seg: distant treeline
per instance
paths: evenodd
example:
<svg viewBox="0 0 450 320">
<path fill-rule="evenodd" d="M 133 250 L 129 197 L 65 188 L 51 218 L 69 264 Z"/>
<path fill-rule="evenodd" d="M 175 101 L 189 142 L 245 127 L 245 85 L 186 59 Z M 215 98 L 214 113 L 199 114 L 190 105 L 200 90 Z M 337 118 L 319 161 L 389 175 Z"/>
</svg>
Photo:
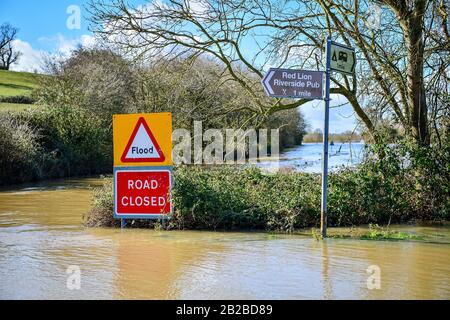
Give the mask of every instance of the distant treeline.
<svg viewBox="0 0 450 320">
<path fill-rule="evenodd" d="M 346 131 L 342 133 L 333 133 L 329 135 L 329 141 L 332 142 L 346 143 L 349 142 L 358 142 L 364 139 L 363 138 L 359 133 L 358 133 L 350 131 Z M 308 143 L 319 143 L 323 141 L 323 134 L 321 130 L 317 129 L 313 132 L 307 133 L 303 138 L 303 142 Z"/>
</svg>

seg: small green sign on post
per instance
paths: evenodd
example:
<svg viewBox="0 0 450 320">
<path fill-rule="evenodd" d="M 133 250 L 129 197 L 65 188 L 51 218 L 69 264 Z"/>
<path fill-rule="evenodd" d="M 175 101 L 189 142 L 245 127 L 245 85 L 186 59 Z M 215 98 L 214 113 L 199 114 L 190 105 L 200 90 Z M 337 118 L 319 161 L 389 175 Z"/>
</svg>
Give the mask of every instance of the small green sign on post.
<svg viewBox="0 0 450 320">
<path fill-rule="evenodd" d="M 356 57 L 354 48 L 348 47 L 331 41 L 330 53 L 331 53 L 330 67 L 332 71 L 337 71 L 345 74 L 352 75 L 354 74 L 356 63 Z"/>
</svg>

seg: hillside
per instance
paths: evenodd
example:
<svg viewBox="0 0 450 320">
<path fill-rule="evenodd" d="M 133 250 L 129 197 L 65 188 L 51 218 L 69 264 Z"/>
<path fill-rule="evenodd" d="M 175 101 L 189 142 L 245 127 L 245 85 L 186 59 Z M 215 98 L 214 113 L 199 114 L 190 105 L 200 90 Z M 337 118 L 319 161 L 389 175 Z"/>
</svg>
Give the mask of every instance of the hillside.
<svg viewBox="0 0 450 320">
<path fill-rule="evenodd" d="M 8 96 L 27 95 L 31 94 L 32 89 L 36 87 L 38 84 L 39 77 L 42 77 L 42 75 L 32 73 L 22 72 L 16 72 L 12 71 L 0 70 L 0 96 Z"/>
<path fill-rule="evenodd" d="M 0 111 L 13 110 L 18 110 L 30 107 L 30 104 L 10 103 L 12 101 L 2 101 L 4 97 L 25 96 L 30 96 L 33 89 L 37 87 L 39 82 L 39 78 L 44 76 L 42 75 L 25 72 L 18 72 L 12 71 L 0 70 Z"/>
</svg>

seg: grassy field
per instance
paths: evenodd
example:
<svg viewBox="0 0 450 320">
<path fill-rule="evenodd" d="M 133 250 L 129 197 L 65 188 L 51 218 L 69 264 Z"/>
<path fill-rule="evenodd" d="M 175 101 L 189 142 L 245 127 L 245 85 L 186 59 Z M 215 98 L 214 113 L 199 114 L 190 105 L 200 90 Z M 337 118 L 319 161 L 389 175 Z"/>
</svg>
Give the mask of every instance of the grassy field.
<svg viewBox="0 0 450 320">
<path fill-rule="evenodd" d="M 43 77 L 37 74 L 24 72 L 16 72 L 12 71 L 0 70 L 0 96 L 11 96 L 26 95 L 30 95 L 32 91 L 38 84 L 39 77 Z"/>
<path fill-rule="evenodd" d="M 32 73 L 22 72 L 16 72 L 12 71 L 0 70 L 0 97 L 25 96 L 30 96 L 33 89 L 37 87 L 39 82 L 39 78 L 43 76 L 41 75 Z M 0 111 L 14 111 L 23 110 L 34 107 L 36 105 L 28 104 L 12 103 L 0 102 Z"/>
</svg>

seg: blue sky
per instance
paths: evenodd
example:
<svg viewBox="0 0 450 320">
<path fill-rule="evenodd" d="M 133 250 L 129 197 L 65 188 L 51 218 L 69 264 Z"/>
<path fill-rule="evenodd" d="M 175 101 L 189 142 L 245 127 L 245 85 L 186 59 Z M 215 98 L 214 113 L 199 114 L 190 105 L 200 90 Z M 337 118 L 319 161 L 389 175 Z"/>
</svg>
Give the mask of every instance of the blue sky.
<svg viewBox="0 0 450 320">
<path fill-rule="evenodd" d="M 88 45 L 94 43 L 94 37 L 88 29 L 89 24 L 86 18 L 88 14 L 84 7 L 88 0 L 41 0 L 37 1 L 23 0 L 0 0 L 0 23 L 8 22 L 20 29 L 15 45 L 23 54 L 18 64 L 12 68 L 18 71 L 29 71 L 40 70 L 43 55 L 59 52 L 66 54 L 76 48 L 78 44 Z M 330 131 L 336 133 L 354 129 L 356 122 L 353 110 L 349 104 L 330 110 Z M 323 101 L 314 101 L 300 107 L 311 129 L 323 128 Z M 78 6 L 81 11 L 80 28 L 67 28 L 67 22 L 72 15 L 66 11 L 73 5 Z M 344 102 L 343 98 L 333 96 L 332 105 L 340 104 Z"/>
<path fill-rule="evenodd" d="M 64 36 L 65 40 L 79 40 L 82 35 L 89 34 L 87 21 L 83 20 L 85 11 L 82 6 L 87 1 L 79 0 L 42 0 L 38 1 L 22 0 L 0 0 L 0 22 L 9 22 L 20 29 L 18 36 L 20 40 L 28 42 L 35 50 L 54 50 L 58 43 L 47 41 L 46 40 L 60 36 Z M 81 29 L 67 29 L 66 22 L 69 16 L 66 12 L 70 5 L 76 5 L 80 7 L 82 15 L 82 20 L 80 25 Z"/>
</svg>

